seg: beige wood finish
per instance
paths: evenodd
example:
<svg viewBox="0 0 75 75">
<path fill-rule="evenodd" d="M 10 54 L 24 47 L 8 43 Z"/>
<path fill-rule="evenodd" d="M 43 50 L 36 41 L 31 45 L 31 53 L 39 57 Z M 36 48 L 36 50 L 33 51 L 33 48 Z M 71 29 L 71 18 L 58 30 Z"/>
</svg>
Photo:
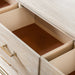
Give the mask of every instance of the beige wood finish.
<svg viewBox="0 0 75 75">
<path fill-rule="evenodd" d="M 24 66 L 18 57 L 14 56 L 11 57 L 9 56 L 0 48 L 0 56 L 4 59 L 7 64 L 15 70 L 18 75 L 22 75 L 26 74 L 27 75 L 28 74 L 25 67 Z M 9 70 L 8 69 L 8 71 L 9 71 Z"/>
<path fill-rule="evenodd" d="M 73 41 L 70 41 L 61 46 L 55 49 L 54 50 L 43 55 L 43 57 L 49 61 L 65 53 L 69 51 L 74 48 L 74 44 Z"/>
<path fill-rule="evenodd" d="M 18 2 L 17 4 L 16 0 L 6 0 L 6 2 L 7 2 L 11 5 L 5 6 L 7 7 L 0 8 L 0 14 L 14 9 L 18 8 Z"/>
<path fill-rule="evenodd" d="M 15 0 L 4 0 L 10 4 L 14 4 L 18 2 Z"/>
<path fill-rule="evenodd" d="M 75 29 L 75 21 L 74 23 L 75 17 L 75 0 L 39 0 L 41 1 L 37 0 L 31 0 L 33 1 L 29 0 L 16 0 L 22 4 L 20 5 L 22 5 L 26 8 L 33 12 L 34 13 L 47 22 L 58 29 L 60 29 L 67 33 L 75 38 L 75 31 L 74 33 Z"/>
<path fill-rule="evenodd" d="M 52 65 L 45 59 L 42 57 L 39 59 L 41 60 L 40 65 L 40 75 L 64 75 L 64 74 Z"/>
<path fill-rule="evenodd" d="M 70 36 L 63 31 L 54 27 L 50 24 L 46 22 L 37 16 L 35 16 L 35 23 L 40 27 L 50 34 L 51 35 L 63 43 L 65 43 L 73 39 L 74 38 Z M 64 38 L 65 38 L 65 39 L 64 40 Z"/>
<path fill-rule="evenodd" d="M 67 34 L 59 29 L 55 28 L 49 24 L 40 19 L 35 15 L 31 13 L 31 12 L 24 8 L 19 8 L 14 10 L 1 14 L 0 15 L 0 22 L 3 24 L 0 24 L 0 46 L 4 46 L 2 45 L 7 44 L 8 47 L 11 53 L 13 54 L 13 52 L 15 52 L 20 61 L 21 62 L 17 64 L 17 67 L 16 67 L 15 63 L 17 63 L 17 57 L 16 60 L 14 56 L 12 61 L 10 60 L 11 58 L 9 57 L 9 60 L 8 57 L 6 58 L 10 64 L 12 64 L 17 70 L 19 74 L 20 72 L 20 69 L 18 69 L 19 65 L 20 64 L 21 64 L 20 66 L 23 71 L 23 72 L 20 73 L 23 73 L 19 75 L 23 75 L 25 73 L 27 75 L 38 75 L 39 64 L 41 68 L 40 70 L 41 75 L 47 75 L 51 74 L 49 73 L 52 72 L 52 75 L 59 75 L 63 73 L 59 72 L 58 71 L 58 70 L 54 68 L 53 69 L 53 66 L 50 65 L 49 67 L 49 64 L 47 64 L 50 62 L 46 61 L 45 61 L 41 59 L 39 62 L 40 56 L 39 54 L 38 54 L 31 48 L 25 43 L 22 41 L 11 32 L 12 31 L 13 31 L 23 27 L 26 26 L 28 26 L 30 24 L 35 23 L 39 26 L 46 31 L 55 38 L 62 42 L 62 44 L 63 42 L 65 46 L 62 46 L 61 51 L 59 49 L 59 53 L 61 53 L 63 47 L 66 47 L 64 48 L 65 50 L 63 51 L 67 50 L 66 51 L 68 50 L 66 49 L 65 48 L 67 48 L 71 49 L 69 48 L 73 48 L 74 44 L 72 47 L 73 42 L 69 42 L 70 41 L 74 38 L 71 37 Z M 50 72 L 50 68 L 51 66 L 52 67 L 52 69 L 53 70 L 54 70 L 54 73 L 51 70 Z M 70 43 L 66 45 L 65 43 L 68 43 L 66 42 Z M 10 29 L 11 31 L 7 30 Z M 2 56 L 6 57 L 3 55 L 2 55 Z M 47 63 L 45 62 L 48 62 L 48 63 Z M 45 70 L 43 71 L 41 70 Z M 69 46 L 71 47 L 68 47 Z M 43 64 L 44 63 L 46 64 Z"/>
<path fill-rule="evenodd" d="M 6 28 L 1 24 L 0 25 L 0 46 L 4 45 L 2 44 L 7 44 L 8 47 L 12 54 L 14 51 L 17 55 L 17 56 L 22 63 L 25 68 L 24 71 L 27 75 L 38 75 L 38 71 L 39 61 L 39 55 L 36 53 L 28 46 L 22 41 L 13 34 Z M 12 64 L 15 68 L 16 66 L 14 64 L 14 62 Z M 15 57 L 14 59 L 16 60 Z M 12 61 L 13 61 L 13 60 L 12 59 Z M 33 68 L 34 68 L 34 69 L 33 70 Z M 22 74 L 21 73 L 21 75 L 22 75 Z"/>
<path fill-rule="evenodd" d="M 3 75 L 18 75 L 16 71 L 9 65 L 4 61 L 5 60 L 0 57 L 0 74 Z M 6 74 L 1 74 L 1 70 L 5 73 Z"/>
<path fill-rule="evenodd" d="M 73 49 L 74 47 L 74 42 L 72 40 L 70 43 L 69 41 L 66 45 L 65 43 L 65 46 L 62 46 L 58 48 L 54 51 L 50 53 L 50 52 L 42 56 L 40 60 L 41 60 L 40 65 L 40 75 L 51 75 L 49 74 L 54 75 L 64 75 L 64 73 L 51 64 L 50 61 L 51 61 L 55 58 L 58 57 L 58 59 L 60 55 L 64 54 L 63 51 L 63 49 L 66 53 L 67 52 Z M 73 59 L 72 61 L 74 64 L 74 54 L 72 54 L 73 56 L 72 55 Z M 72 66 L 73 68 L 74 66 L 73 71 L 75 67 L 74 65 Z M 59 61 L 60 65 L 62 61 Z M 56 63 L 59 64 L 57 62 L 53 62 L 56 64 Z M 65 66 L 63 65 L 62 65 L 63 67 Z M 73 51 L 72 53 L 74 53 Z M 67 51 L 67 49 L 68 49 L 68 50 Z M 57 50 L 58 50 L 58 51 L 57 52 Z M 59 53 L 59 54 L 58 55 L 58 53 Z M 52 57 L 52 58 L 51 59 L 51 57 Z M 67 59 L 66 58 L 66 60 L 67 60 Z"/>
<path fill-rule="evenodd" d="M 26 25 L 27 25 L 31 24 L 35 22 L 34 19 L 34 15 L 27 10 L 28 9 L 21 8 L 17 8 L 16 10 L 15 8 L 13 12 L 13 10 L 2 14 L 0 16 L 0 22 L 10 30 L 13 31 L 25 26 Z M 8 18 L 8 19 L 7 20 L 7 18 Z M 11 20 L 11 18 L 12 18 L 12 19 Z"/>
<path fill-rule="evenodd" d="M 62 72 L 65 74 L 63 75 L 67 75 L 74 71 L 75 71 L 75 49 L 72 49 L 72 50 L 54 59 L 50 61 L 49 61 L 51 65 L 52 65 Z"/>
</svg>

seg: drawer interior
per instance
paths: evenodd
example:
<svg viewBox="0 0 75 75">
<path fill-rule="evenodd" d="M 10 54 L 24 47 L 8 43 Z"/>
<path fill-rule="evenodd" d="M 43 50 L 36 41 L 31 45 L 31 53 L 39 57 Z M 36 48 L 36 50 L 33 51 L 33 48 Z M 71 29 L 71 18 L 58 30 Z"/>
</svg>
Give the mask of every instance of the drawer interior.
<svg viewBox="0 0 75 75">
<path fill-rule="evenodd" d="M 56 39 L 52 36 L 50 35 L 45 31 L 37 25 L 36 24 L 32 24 L 32 25 L 27 26 L 14 31 L 12 32 L 15 34 L 20 38 L 26 43 L 33 49 L 38 53 L 41 55 L 42 55 L 49 51 L 53 50 L 53 49 L 58 47 L 62 45 L 63 45 L 63 43 Z"/>
<path fill-rule="evenodd" d="M 73 49 L 68 52 L 50 61 L 48 62 L 51 64 L 62 72 L 66 75 L 72 75 L 70 74 L 75 75 L 75 49 Z"/>
<path fill-rule="evenodd" d="M 2 8 L 13 4 L 16 3 L 16 0 L 0 0 L 0 8 Z"/>
<path fill-rule="evenodd" d="M 17 8 L 19 9 L 15 9 L 11 11 L 4 13 L 0 15 L 0 22 L 4 25 L 9 29 L 22 40 L 34 50 L 38 53 L 38 54 L 43 55 L 46 53 L 55 49 L 58 47 L 63 45 L 69 41 L 73 39 L 72 38 L 68 36 L 68 35 L 57 29 L 51 25 L 47 23 L 34 14 L 28 10 L 24 8 Z"/>
</svg>

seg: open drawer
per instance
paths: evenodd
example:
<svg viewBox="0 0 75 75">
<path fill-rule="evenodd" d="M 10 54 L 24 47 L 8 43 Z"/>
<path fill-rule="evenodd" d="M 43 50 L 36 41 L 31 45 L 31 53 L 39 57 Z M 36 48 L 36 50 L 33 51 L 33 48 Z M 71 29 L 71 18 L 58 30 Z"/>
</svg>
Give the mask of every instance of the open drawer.
<svg viewBox="0 0 75 75">
<path fill-rule="evenodd" d="M 65 46 L 69 43 L 73 44 L 73 43 L 69 41 L 74 40 L 70 36 L 59 29 L 54 27 L 43 20 L 41 19 L 33 13 L 28 10 L 24 8 L 18 8 L 16 9 L 15 9 L 11 11 L 1 14 L 0 15 L 0 21 L 2 24 L 0 28 L 0 36 L 3 37 L 0 41 L 3 41 L 1 42 L 7 44 L 7 45 L 10 49 L 11 52 L 15 51 L 15 52 L 26 69 L 26 70 L 29 74 L 30 75 L 38 75 L 38 71 L 40 63 L 39 64 L 40 60 L 39 62 L 39 57 L 45 55 L 46 53 L 54 51 L 56 48 L 61 47 L 63 48 L 63 50 L 60 50 L 64 52 L 61 52 L 63 53 L 67 52 L 69 48 L 73 48 L 73 46 L 70 47 L 68 46 L 66 51 L 65 52 L 64 49 L 65 48 L 61 46 Z M 47 75 L 46 73 L 45 75 Z M 5 28 L 6 27 L 8 28 Z M 10 32 L 11 31 L 13 32 Z"/>
<path fill-rule="evenodd" d="M 18 8 L 18 2 L 17 4 L 16 0 L 0 0 L 0 14 L 13 9 Z"/>
<path fill-rule="evenodd" d="M 62 46 L 58 48 L 54 51 L 46 54 L 42 56 L 41 60 L 41 64 L 40 75 L 51 75 L 49 74 L 54 75 L 75 75 L 75 47 L 73 46 L 75 46 L 73 41 L 68 42 L 65 46 Z"/>
</svg>

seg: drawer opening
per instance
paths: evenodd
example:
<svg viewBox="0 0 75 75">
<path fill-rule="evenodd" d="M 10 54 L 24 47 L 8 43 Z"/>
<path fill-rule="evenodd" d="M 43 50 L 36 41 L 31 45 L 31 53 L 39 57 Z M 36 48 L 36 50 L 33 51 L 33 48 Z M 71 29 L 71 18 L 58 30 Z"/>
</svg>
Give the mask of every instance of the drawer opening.
<svg viewBox="0 0 75 75">
<path fill-rule="evenodd" d="M 63 45 L 69 41 L 73 39 L 66 34 L 56 28 L 49 24 L 44 21 L 34 14 L 28 10 L 24 8 L 18 8 L 16 9 L 15 9 L 11 11 L 4 13 L 0 15 L 0 22 L 4 25 L 16 35 L 28 45 L 39 54 L 42 55 L 43 55 L 48 52 L 54 50 L 52 49 L 56 49 L 58 47 Z"/>
<path fill-rule="evenodd" d="M 56 58 L 48 62 L 60 71 L 65 75 L 75 75 L 75 49 L 73 49 L 64 54 L 59 56 L 59 57 Z"/>
<path fill-rule="evenodd" d="M 53 50 L 53 49 L 58 47 L 64 44 L 50 35 L 45 31 L 35 24 L 33 24 L 28 26 L 27 26 L 17 30 L 13 31 L 14 35 L 15 34 L 20 38 L 26 43 L 33 49 L 38 53 L 41 55 L 42 55 L 49 51 Z"/>
<path fill-rule="evenodd" d="M 14 0 L 0 0 L 0 8 L 2 8 L 13 4 L 17 2 Z"/>
</svg>

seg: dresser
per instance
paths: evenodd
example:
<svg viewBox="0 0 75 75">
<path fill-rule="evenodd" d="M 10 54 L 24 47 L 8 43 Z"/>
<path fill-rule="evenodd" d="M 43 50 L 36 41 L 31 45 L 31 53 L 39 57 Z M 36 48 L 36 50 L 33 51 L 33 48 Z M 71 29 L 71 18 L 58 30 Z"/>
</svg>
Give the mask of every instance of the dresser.
<svg viewBox="0 0 75 75">
<path fill-rule="evenodd" d="M 1 3 L 0 13 L 0 71 L 1 75 L 75 75 L 75 36 L 75 21 L 74 23 L 75 17 L 75 9 L 74 11 L 75 5 L 75 1 L 73 0 L 60 0 L 54 1 L 56 0 L 39 0 L 41 1 L 35 0 L 16 0 L 18 1 L 12 0 L 3 0 L 6 2 Z"/>
</svg>

